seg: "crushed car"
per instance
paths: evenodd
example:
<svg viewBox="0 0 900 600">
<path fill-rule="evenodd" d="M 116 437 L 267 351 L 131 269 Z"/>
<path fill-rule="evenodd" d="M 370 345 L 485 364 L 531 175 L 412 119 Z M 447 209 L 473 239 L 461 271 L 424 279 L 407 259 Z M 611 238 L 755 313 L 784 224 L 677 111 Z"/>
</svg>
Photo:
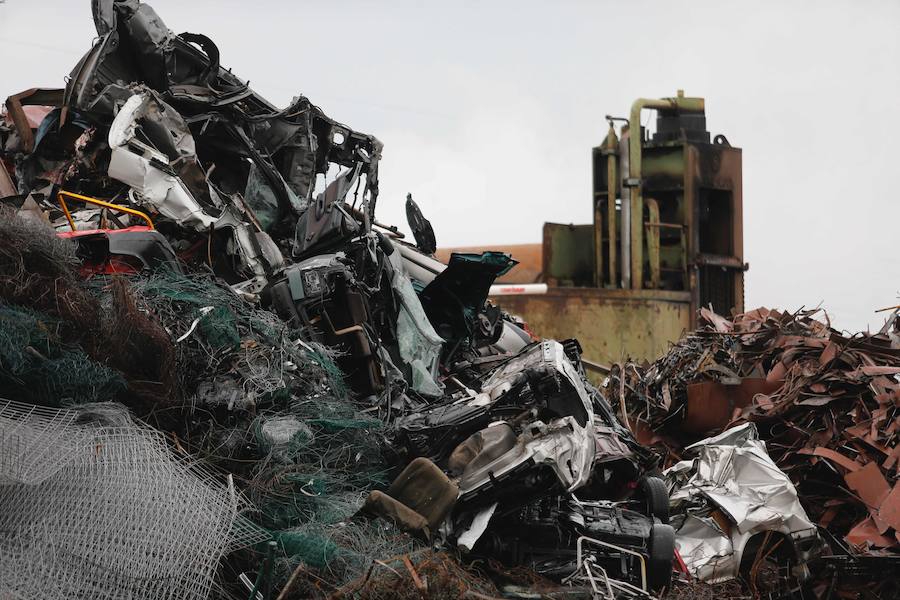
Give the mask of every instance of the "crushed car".
<svg viewBox="0 0 900 600">
<path fill-rule="evenodd" d="M 613 577 L 643 591 L 662 589 L 669 584 L 674 556 L 674 532 L 668 524 L 668 494 L 661 479 L 641 476 L 643 472 L 633 437 L 617 422 L 609 406 L 576 368 L 562 343 L 546 340 L 531 344 L 488 374 L 473 390 L 465 387 L 448 400 L 397 419 L 398 443 L 416 458 L 386 493 L 374 492 L 367 510 L 414 528 L 427 524 L 430 531 L 474 556 L 500 557 L 512 564 L 526 564 L 542 575 L 563 579 L 582 570 L 582 554 Z M 430 475 L 419 480 L 411 476 L 409 469 Z"/>
<path fill-rule="evenodd" d="M 822 553 L 824 544 L 816 525 L 808 517 L 789 478 L 771 460 L 754 424 L 747 423 L 696 443 L 684 449 L 688 458 L 666 470 L 665 474 L 672 488 L 671 502 L 676 514 L 673 519 L 679 553 L 691 574 L 701 581 L 715 583 L 741 576 L 749 579 L 751 570 L 758 571 L 761 563 L 768 562 L 785 571 L 776 581 L 787 588 L 782 593 L 798 591 L 810 575 L 808 562 Z"/>
</svg>

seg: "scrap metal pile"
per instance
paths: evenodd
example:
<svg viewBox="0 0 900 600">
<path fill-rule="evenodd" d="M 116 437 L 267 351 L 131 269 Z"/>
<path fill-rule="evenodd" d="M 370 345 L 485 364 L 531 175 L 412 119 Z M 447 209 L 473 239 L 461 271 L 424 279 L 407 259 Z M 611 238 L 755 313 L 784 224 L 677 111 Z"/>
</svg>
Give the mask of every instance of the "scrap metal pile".
<svg viewBox="0 0 900 600">
<path fill-rule="evenodd" d="M 867 597 L 887 597 L 898 592 L 897 567 L 900 556 L 900 393 L 900 348 L 896 327 L 896 311 L 880 332 L 849 335 L 834 330 L 823 310 L 806 310 L 790 313 L 760 308 L 728 319 L 702 309 L 700 328 L 682 338 L 650 366 L 627 363 L 614 366 L 605 388 L 612 404 L 623 409 L 639 440 L 665 450 L 668 465 L 692 452 L 685 446 L 706 435 L 716 435 L 739 423 L 753 423 L 774 462 L 790 479 L 809 518 L 822 529 L 832 548 L 821 560 L 817 593 L 834 592 L 835 582 Z M 675 475 L 684 466 L 666 472 Z M 857 588 L 850 580 L 857 575 Z"/>
<path fill-rule="evenodd" d="M 505 254 L 454 255 L 447 266 L 433 259 L 434 233 L 411 198 L 406 205 L 416 245 L 375 220 L 380 142 L 333 120 L 303 96 L 278 110 L 220 63 L 217 46 L 203 34 L 171 32 L 151 7 L 136 0 L 100 0 L 92 3 L 98 39 L 69 75 L 65 90 L 32 89 L 8 98 L 0 126 L 0 422 L 0 596 L 18 598 L 125 598 L 486 597 L 544 592 L 555 597 L 642 598 L 669 585 L 675 552 L 663 480 L 646 475 L 658 462 L 617 419 L 604 396 L 585 378 L 577 342 L 535 341 L 516 320 L 486 301 L 491 282 L 515 263 Z"/>
</svg>

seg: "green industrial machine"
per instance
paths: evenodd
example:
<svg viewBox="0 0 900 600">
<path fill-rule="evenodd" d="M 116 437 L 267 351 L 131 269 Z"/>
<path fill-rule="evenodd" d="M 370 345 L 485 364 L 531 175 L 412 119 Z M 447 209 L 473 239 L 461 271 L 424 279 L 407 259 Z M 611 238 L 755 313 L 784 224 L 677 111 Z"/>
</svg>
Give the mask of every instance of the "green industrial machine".
<svg viewBox="0 0 900 600">
<path fill-rule="evenodd" d="M 743 258 L 741 149 L 731 146 L 722 134 L 712 139 L 706 125 L 704 98 L 685 97 L 681 91 L 673 98 L 635 100 L 627 119 L 608 116 L 609 128 L 604 142 L 592 150 L 594 223 L 583 225 L 544 223 L 541 277 L 548 286 L 546 293 L 502 296 L 495 299 L 508 311 L 521 315 L 539 335 L 556 338 L 579 337 L 587 358 L 602 362 L 615 362 L 625 357 L 653 359 L 695 324 L 698 308 L 709 307 L 722 314 L 743 310 L 743 277 L 747 267 Z M 656 129 L 651 137 L 640 124 L 643 110 L 656 111 Z"/>
</svg>

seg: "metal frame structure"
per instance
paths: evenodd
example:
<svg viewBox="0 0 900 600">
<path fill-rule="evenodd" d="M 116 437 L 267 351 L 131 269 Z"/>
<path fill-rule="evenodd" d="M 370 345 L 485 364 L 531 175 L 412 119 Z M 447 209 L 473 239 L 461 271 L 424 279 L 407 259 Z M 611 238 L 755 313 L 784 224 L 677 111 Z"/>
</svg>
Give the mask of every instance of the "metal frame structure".
<svg viewBox="0 0 900 600">
<path fill-rule="evenodd" d="M 60 190 L 57 195 L 61 207 L 73 232 L 77 230 L 75 223 L 72 217 L 65 200 L 66 197 L 120 212 L 129 214 L 140 218 L 146 222 L 150 230 L 156 229 L 151 219 L 147 214 L 135 209 L 111 203 L 101 200 L 71 192 Z"/>
</svg>

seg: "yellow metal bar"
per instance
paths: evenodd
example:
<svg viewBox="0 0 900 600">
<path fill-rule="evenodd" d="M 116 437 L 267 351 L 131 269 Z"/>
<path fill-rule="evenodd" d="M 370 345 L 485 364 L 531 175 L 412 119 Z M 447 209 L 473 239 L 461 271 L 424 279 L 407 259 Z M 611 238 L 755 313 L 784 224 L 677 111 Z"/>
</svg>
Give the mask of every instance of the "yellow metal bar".
<svg viewBox="0 0 900 600">
<path fill-rule="evenodd" d="M 658 290 L 660 282 L 660 232 L 657 226 L 660 225 L 659 216 L 659 209 L 657 201 L 652 198 L 646 198 L 644 201 L 648 209 L 649 217 L 649 221 L 645 224 L 647 227 L 647 246 L 650 277 L 650 287 Z"/>
<path fill-rule="evenodd" d="M 617 242 L 616 227 L 617 223 L 616 212 L 617 180 L 617 162 L 618 158 L 617 151 L 619 143 L 615 131 L 611 122 L 606 142 L 607 156 L 607 217 L 608 239 L 608 284 L 612 287 L 617 287 Z"/>
<path fill-rule="evenodd" d="M 60 204 L 69 223 L 72 230 L 73 231 L 77 230 L 75 224 L 61 193 L 58 197 Z"/>
<path fill-rule="evenodd" d="M 602 259 L 603 255 L 602 242 L 602 221 L 601 200 L 595 197 L 594 202 L 594 227 L 593 234 L 595 263 L 594 261 L 594 282 L 596 287 L 601 287 L 603 283 L 603 263 Z"/>
<path fill-rule="evenodd" d="M 114 204 L 101 200 L 71 192 L 60 190 L 58 193 L 58 199 L 62 209 L 73 231 L 77 230 L 75 224 L 67 205 L 65 201 L 66 197 L 113 210 L 126 213 L 140 218 L 145 221 L 150 229 L 156 229 L 153 223 L 148 215 L 135 209 Z"/>
<path fill-rule="evenodd" d="M 640 118 L 642 109 L 667 110 L 682 113 L 703 113 L 705 109 L 705 102 L 703 98 L 695 97 L 685 97 L 680 89 L 675 98 L 651 99 L 637 99 L 632 105 L 630 113 L 630 133 L 629 160 L 629 175 L 627 183 L 631 188 L 631 268 L 633 289 L 641 289 L 643 285 L 643 207 L 641 174 L 642 146 Z"/>
<path fill-rule="evenodd" d="M 683 225 L 670 223 L 656 223 L 648 222 L 644 225 L 649 228 L 664 228 L 681 230 L 685 229 Z"/>
</svg>

